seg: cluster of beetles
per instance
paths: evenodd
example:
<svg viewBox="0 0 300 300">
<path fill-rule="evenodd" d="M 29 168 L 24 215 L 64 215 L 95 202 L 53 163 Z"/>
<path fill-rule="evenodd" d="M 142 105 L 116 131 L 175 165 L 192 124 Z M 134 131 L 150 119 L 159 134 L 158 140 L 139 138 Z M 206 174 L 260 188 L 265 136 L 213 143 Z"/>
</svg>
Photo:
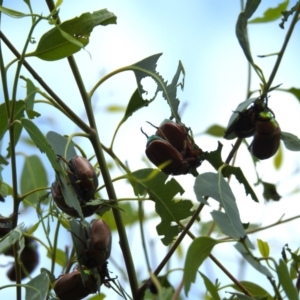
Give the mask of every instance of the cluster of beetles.
<svg viewBox="0 0 300 300">
<path fill-rule="evenodd" d="M 77 258 L 79 265 L 72 272 L 60 275 L 54 284 L 54 289 L 57 296 L 60 300 L 66 300 L 81 299 L 92 293 L 96 293 L 99 286 L 103 283 L 107 285 L 110 279 L 107 268 L 107 260 L 111 253 L 112 236 L 109 226 L 102 220 L 96 219 L 84 227 L 85 238 L 77 237 L 84 245 L 84 249 Z M 156 128 L 155 134 L 149 137 L 142 131 L 147 136 L 146 154 L 149 160 L 166 174 L 171 175 L 183 175 L 189 173 L 194 174 L 205 158 L 203 151 L 196 145 L 192 136 L 191 130 L 181 123 L 177 123 L 170 120 L 164 120 L 159 127 L 151 125 Z M 225 139 L 254 137 L 248 149 L 255 157 L 262 160 L 272 157 L 277 151 L 280 144 L 281 130 L 273 112 L 268 106 L 268 97 L 260 97 L 250 102 L 251 106 L 235 112 L 231 118 L 224 136 Z M 92 216 L 100 207 L 96 205 L 88 205 L 93 200 L 98 186 L 98 177 L 91 163 L 84 157 L 76 156 L 67 162 L 63 157 L 59 157 L 67 167 L 66 171 L 69 182 L 72 186 L 82 210 L 83 217 Z M 20 256 L 23 266 L 21 273 L 21 280 L 35 269 L 39 262 L 39 256 L 36 242 L 32 239 L 25 236 L 25 246 Z M 52 197 L 58 208 L 68 215 L 75 218 L 79 217 L 78 211 L 66 204 L 60 181 L 57 179 L 51 186 Z M 0 215 L 0 238 L 12 230 L 12 218 L 5 218 Z M 6 272 L 10 280 L 16 281 L 15 264 Z M 5 255 L 13 256 L 13 247 L 6 251 Z M 246 106 L 242 103 L 239 107 Z"/>
<path fill-rule="evenodd" d="M 61 275 L 55 282 L 54 286 L 54 290 L 58 298 L 61 300 L 81 299 L 92 293 L 96 293 L 98 290 L 100 277 L 100 285 L 107 282 L 109 277 L 107 267 L 107 260 L 110 256 L 112 240 L 111 231 L 109 227 L 103 220 L 96 219 L 91 221 L 87 228 L 84 227 L 86 239 L 84 240 L 80 237 L 76 237 L 83 243 L 85 249 L 77 259 L 80 264 L 80 268 L 77 266 L 72 272 Z M 80 156 L 75 156 L 68 162 L 64 158 L 60 157 L 66 164 L 68 168 L 67 172 L 69 181 L 73 188 L 82 210 L 83 216 L 86 217 L 93 215 L 98 210 L 99 206 L 91 205 L 87 205 L 90 201 L 94 199 L 94 195 L 98 186 L 98 177 L 92 165 L 86 158 Z M 75 218 L 80 217 L 74 208 L 68 206 L 64 198 L 60 183 L 57 179 L 51 186 L 52 196 L 55 202 L 60 209 L 67 214 Z M 84 272 L 85 281 L 83 282 L 81 272 Z M 98 276 L 94 276 L 96 271 Z"/>
<path fill-rule="evenodd" d="M 146 155 L 150 161 L 168 175 L 181 175 L 189 173 L 194 174 L 195 169 L 200 166 L 205 157 L 205 153 L 196 145 L 191 134 L 191 130 L 181 123 L 176 123 L 171 120 L 165 119 L 158 128 L 150 123 L 156 130 L 155 134 L 149 137 L 142 131 L 147 136 Z M 280 144 L 281 130 L 273 112 L 268 106 L 268 97 L 259 97 L 255 101 L 253 100 L 251 106 L 241 111 L 235 111 L 233 117 L 233 122 L 230 123 L 224 135 L 225 139 L 254 137 L 249 147 L 249 151 L 257 158 L 261 160 L 271 158 L 277 151 Z"/>
</svg>

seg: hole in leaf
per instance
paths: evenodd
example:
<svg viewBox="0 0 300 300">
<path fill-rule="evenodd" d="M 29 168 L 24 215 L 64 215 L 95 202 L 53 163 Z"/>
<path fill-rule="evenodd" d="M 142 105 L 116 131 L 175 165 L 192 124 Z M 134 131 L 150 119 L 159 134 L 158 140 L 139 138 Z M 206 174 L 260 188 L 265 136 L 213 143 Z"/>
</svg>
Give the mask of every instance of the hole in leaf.
<svg viewBox="0 0 300 300">
<path fill-rule="evenodd" d="M 144 100 L 150 100 L 154 98 L 157 88 L 157 84 L 152 78 L 148 76 L 149 77 L 143 78 L 141 81 L 141 85 L 144 87 L 142 88 L 146 91 L 142 94 Z"/>
</svg>

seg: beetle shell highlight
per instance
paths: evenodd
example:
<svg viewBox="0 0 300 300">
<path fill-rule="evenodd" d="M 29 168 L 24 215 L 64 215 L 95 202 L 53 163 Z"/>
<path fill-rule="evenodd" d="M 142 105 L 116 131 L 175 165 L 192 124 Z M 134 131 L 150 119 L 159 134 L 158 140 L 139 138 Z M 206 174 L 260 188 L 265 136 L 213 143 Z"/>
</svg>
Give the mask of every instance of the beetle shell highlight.
<svg viewBox="0 0 300 300">
<path fill-rule="evenodd" d="M 82 261 L 84 265 L 88 268 L 92 268 L 97 267 L 105 263 L 105 261 L 109 258 L 111 250 L 112 240 L 112 236 L 111 231 L 109 227 L 104 220 L 93 220 L 89 227 L 89 237 L 88 248 L 84 254 Z"/>
<path fill-rule="evenodd" d="M 73 271 L 73 272 L 61 275 L 56 281 L 54 286 L 54 290 L 57 296 L 61 300 L 77 300 L 82 299 L 91 294 L 97 292 L 97 283 L 91 275 L 85 271 L 88 275 L 88 279 L 84 285 L 82 281 L 80 272 L 77 270 Z"/>
<path fill-rule="evenodd" d="M 256 121 L 256 130 L 253 141 L 250 146 L 250 150 L 252 154 L 260 160 L 267 159 L 275 155 L 278 149 L 280 144 L 281 130 L 278 123 L 269 112 L 265 112 L 260 114 L 260 119 Z"/>
<path fill-rule="evenodd" d="M 76 156 L 70 160 L 68 164 L 71 172 L 68 172 L 69 177 L 75 191 L 79 198 L 85 200 L 83 201 L 88 201 L 94 198 L 95 192 L 98 186 L 98 180 L 97 175 L 93 167 L 89 161 L 85 158 L 80 156 Z"/>
<path fill-rule="evenodd" d="M 187 174 L 189 170 L 189 165 L 185 160 L 184 162 L 182 156 L 170 143 L 157 136 L 153 136 L 148 139 L 146 150 L 146 154 L 149 159 L 154 165 L 159 166 L 164 163 L 169 162 L 169 164 L 163 167 L 162 171 L 170 176 L 171 174 L 176 175 Z"/>
</svg>

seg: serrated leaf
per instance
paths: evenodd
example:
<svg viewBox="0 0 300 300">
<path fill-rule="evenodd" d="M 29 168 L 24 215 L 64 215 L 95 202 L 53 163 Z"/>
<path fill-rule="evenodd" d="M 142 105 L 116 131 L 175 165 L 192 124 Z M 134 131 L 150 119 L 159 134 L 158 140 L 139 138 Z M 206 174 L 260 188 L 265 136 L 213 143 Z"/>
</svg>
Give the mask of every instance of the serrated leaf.
<svg viewBox="0 0 300 300">
<path fill-rule="evenodd" d="M 100 10 L 92 13 L 84 13 L 79 17 L 66 21 L 47 32 L 42 36 L 35 51 L 26 55 L 27 56 L 35 56 L 41 59 L 49 61 L 58 60 L 74 54 L 89 43 L 89 37 L 94 27 L 101 25 L 116 24 L 116 16 L 105 9 Z"/>
<path fill-rule="evenodd" d="M 263 299 L 268 300 L 273 300 L 273 297 L 263 288 L 255 283 L 247 281 L 240 281 L 240 282 L 251 294 L 252 295 L 256 297 L 266 297 Z M 229 286 L 239 291 L 241 291 L 239 287 L 234 284 L 233 284 Z"/>
<path fill-rule="evenodd" d="M 42 300 L 46 299 L 46 296 L 48 292 L 49 286 L 49 278 L 46 272 L 43 272 L 37 276 L 29 281 L 25 286 L 26 292 L 25 296 L 25 300 Z"/>
<path fill-rule="evenodd" d="M 198 201 L 204 203 L 207 201 L 203 198 L 207 196 L 218 201 L 225 211 L 225 213 L 218 211 L 214 211 L 211 213 L 214 219 L 217 223 L 223 233 L 233 238 L 242 238 L 247 235 L 240 219 L 239 211 L 237 207 L 235 198 L 228 183 L 226 182 L 221 174 L 207 172 L 203 174 L 197 176 L 195 181 L 194 190 Z"/>
<path fill-rule="evenodd" d="M 296 289 L 289 275 L 288 269 L 286 264 L 281 258 L 278 265 L 276 265 L 276 269 L 280 284 L 285 292 L 288 300 L 298 300 L 298 294 Z"/>
<path fill-rule="evenodd" d="M 281 3 L 279 3 L 277 7 L 273 8 L 270 8 L 265 11 L 262 17 L 258 17 L 249 21 L 248 23 L 252 23 L 252 24 L 256 23 L 260 23 L 271 22 L 280 19 L 282 16 L 282 11 L 284 11 L 287 9 L 289 2 L 289 0 L 286 0 Z"/>
<path fill-rule="evenodd" d="M 227 166 L 222 169 L 222 173 L 224 177 L 228 177 L 233 174 L 239 182 L 241 184 L 243 184 L 246 192 L 246 195 L 250 194 L 253 200 L 257 202 L 258 202 L 258 199 L 255 193 L 248 182 L 242 171 L 239 167 L 238 167 Z M 223 145 L 219 142 L 218 143 L 218 147 L 215 151 L 209 152 L 205 152 L 204 155 L 206 160 L 217 170 L 225 163 L 222 160 L 221 153 Z"/>
<path fill-rule="evenodd" d="M 25 157 L 25 161 L 21 175 L 21 194 L 25 194 L 35 189 L 48 186 L 47 174 L 43 164 L 39 157 L 35 155 Z M 25 201 L 23 201 L 24 206 L 27 207 L 31 204 L 32 205 L 38 202 L 40 197 L 47 193 L 46 191 L 38 191 L 26 197 Z"/>
<path fill-rule="evenodd" d="M 187 253 L 184 268 L 184 288 L 185 294 L 187 297 L 192 283 L 195 282 L 197 272 L 204 260 L 208 257 L 212 250 L 215 245 L 219 242 L 209 237 L 205 237 L 200 237 L 193 240 L 193 241 L 189 247 Z"/>
<path fill-rule="evenodd" d="M 243 170 L 239 167 L 226 166 L 222 171 L 223 176 L 227 178 L 228 177 L 233 174 L 240 184 L 243 184 L 245 189 L 246 195 L 250 195 L 252 199 L 256 202 L 260 202 L 259 201 L 254 191 L 248 182 L 242 171 Z"/>
<path fill-rule="evenodd" d="M 247 262 L 254 268 L 259 272 L 268 277 L 273 277 L 271 272 L 264 266 L 260 263 L 260 261 L 250 254 L 244 247 L 241 243 L 238 243 L 233 246 L 240 252 L 240 253 Z"/>
<path fill-rule="evenodd" d="M 175 118 L 177 122 L 180 122 L 180 117 L 178 113 L 179 100 L 176 98 L 177 90 L 178 85 L 183 89 L 184 83 L 184 76 L 185 74 L 183 66 L 180 61 L 176 73 L 173 78 L 171 84 L 167 85 L 167 84 L 162 77 L 156 70 L 157 62 L 162 53 L 158 53 L 160 54 L 153 55 L 124 69 L 132 70 L 134 72 L 137 82 L 138 88 L 140 95 L 142 95 L 147 92 L 143 88 L 141 81 L 145 78 L 149 76 L 156 82 L 157 88 L 153 97 L 148 102 L 152 102 L 155 98 L 158 92 L 161 91 L 163 96 L 166 100 L 171 110 L 171 118 Z M 177 82 L 180 78 L 181 74 L 183 74 L 183 78 L 182 82 Z"/>
<path fill-rule="evenodd" d="M 257 242 L 258 248 L 260 252 L 263 257 L 269 257 L 270 253 L 270 251 L 269 246 L 267 242 L 260 240 L 262 239 L 257 239 Z"/>
<path fill-rule="evenodd" d="M 287 132 L 281 132 L 281 139 L 283 142 L 286 148 L 291 151 L 300 151 L 300 140 L 297 136 Z"/>
<path fill-rule="evenodd" d="M 271 183 L 265 182 L 261 182 L 263 185 L 264 189 L 263 193 L 263 197 L 268 201 L 271 200 L 278 201 L 282 198 L 281 197 L 278 193 L 275 185 Z"/>
<path fill-rule="evenodd" d="M 133 113 L 142 108 L 148 106 L 151 101 L 145 100 L 141 97 L 138 89 L 137 88 L 131 97 L 125 112 L 124 116 L 120 122 L 121 124 L 125 122 Z"/>
<path fill-rule="evenodd" d="M 26 107 L 27 110 L 32 111 L 34 108 L 34 101 L 36 93 L 38 90 L 30 79 L 22 77 L 26 82 L 26 97 L 25 101 Z"/>
<path fill-rule="evenodd" d="M 145 195 L 146 192 L 150 195 L 151 199 L 155 201 L 155 210 L 161 218 L 161 223 L 156 226 L 158 235 L 162 235 L 166 236 L 162 239 L 163 245 L 169 245 L 182 229 L 177 225 L 172 225 L 173 222 L 177 222 L 186 218 L 192 215 L 191 209 L 193 206 L 192 202 L 188 200 L 175 201 L 173 198 L 178 193 L 182 195 L 184 191 L 177 181 L 173 177 L 168 181 L 166 181 L 168 177 L 165 173 L 154 169 L 142 169 L 134 172 L 128 176 L 136 195 Z M 157 172 L 153 175 L 154 170 Z"/>
<path fill-rule="evenodd" d="M 215 124 L 216 125 L 212 125 L 204 131 L 206 132 L 204 133 L 217 137 L 222 137 L 224 136 L 225 128 L 222 126 Z"/>
<path fill-rule="evenodd" d="M 44 136 L 37 126 L 30 120 L 25 118 L 21 118 L 21 123 L 28 133 L 31 138 L 35 144 L 40 150 L 42 153 L 46 153 L 47 156 L 52 166 L 56 171 L 61 172 L 61 174 L 64 174 L 64 170 L 63 172 L 61 165 L 57 162 L 57 156 Z"/>
<path fill-rule="evenodd" d="M 213 284 L 207 276 L 200 272 L 200 274 L 203 279 L 205 286 L 207 290 L 210 294 L 214 300 L 221 300 L 220 296 L 219 296 L 217 287 Z"/>
</svg>

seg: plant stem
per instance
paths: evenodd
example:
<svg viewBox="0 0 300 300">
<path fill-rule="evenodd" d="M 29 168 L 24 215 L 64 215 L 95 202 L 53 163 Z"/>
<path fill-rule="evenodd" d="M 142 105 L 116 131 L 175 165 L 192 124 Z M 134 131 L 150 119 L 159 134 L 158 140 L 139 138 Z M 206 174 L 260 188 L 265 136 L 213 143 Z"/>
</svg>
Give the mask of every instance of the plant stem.
<svg viewBox="0 0 300 300">
<path fill-rule="evenodd" d="M 118 206 L 117 198 L 116 195 L 107 166 L 97 129 L 90 97 L 87 93 L 84 85 L 79 71 L 77 65 L 73 56 L 69 56 L 68 59 L 70 67 L 72 71 L 80 92 L 86 111 L 89 122 L 90 128 L 86 133 L 89 133 L 91 142 L 95 152 L 106 188 L 109 199 L 111 199 L 116 207 Z M 120 245 L 125 263 L 127 269 L 128 277 L 130 283 L 133 299 L 137 299 L 135 295 L 138 288 L 138 285 L 133 261 L 130 249 L 124 224 L 122 219 L 120 210 L 117 208 L 112 208 L 113 213 L 117 228 L 120 240 Z M 55 7 L 52 0 L 45 0 L 47 4 L 50 11 L 53 11 Z M 57 23 L 59 24 L 59 19 L 57 19 Z"/>
<path fill-rule="evenodd" d="M 298 17 L 300 13 L 300 4 L 298 1 L 298 6 L 294 16 L 292 20 L 291 24 L 287 33 L 283 44 L 281 49 L 278 54 L 278 56 L 271 74 L 268 81 L 264 87 L 263 95 L 268 93 L 266 92 L 268 92 L 275 77 L 282 59 L 284 53 L 289 41 L 295 26 L 298 20 Z"/>
<path fill-rule="evenodd" d="M 167 263 L 182 241 L 183 239 L 186 235 L 191 227 L 194 223 L 196 219 L 199 215 L 205 204 L 201 203 L 195 211 L 193 215 L 184 229 L 172 246 L 169 251 L 159 265 L 153 273 L 157 276 L 161 271 Z M 139 289 L 137 295 L 137 299 L 143 299 L 143 297 L 144 293 L 147 288 L 148 284 L 152 281 L 150 277 Z"/>
</svg>

